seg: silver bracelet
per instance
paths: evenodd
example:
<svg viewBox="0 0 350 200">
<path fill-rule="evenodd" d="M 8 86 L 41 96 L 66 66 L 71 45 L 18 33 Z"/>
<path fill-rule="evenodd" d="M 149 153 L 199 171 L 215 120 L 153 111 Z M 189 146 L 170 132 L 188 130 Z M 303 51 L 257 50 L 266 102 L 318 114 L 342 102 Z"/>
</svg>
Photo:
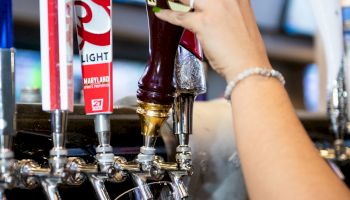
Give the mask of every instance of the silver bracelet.
<svg viewBox="0 0 350 200">
<path fill-rule="evenodd" d="M 275 78 L 280 81 L 283 85 L 285 84 L 285 80 L 282 74 L 276 70 L 258 67 L 254 68 L 250 68 L 245 70 L 239 74 L 237 76 L 235 79 L 229 82 L 225 90 L 224 98 L 228 100 L 231 100 L 231 95 L 233 90 L 237 85 L 239 82 L 248 77 L 252 75 L 259 75 L 267 77 L 271 77 Z"/>
</svg>

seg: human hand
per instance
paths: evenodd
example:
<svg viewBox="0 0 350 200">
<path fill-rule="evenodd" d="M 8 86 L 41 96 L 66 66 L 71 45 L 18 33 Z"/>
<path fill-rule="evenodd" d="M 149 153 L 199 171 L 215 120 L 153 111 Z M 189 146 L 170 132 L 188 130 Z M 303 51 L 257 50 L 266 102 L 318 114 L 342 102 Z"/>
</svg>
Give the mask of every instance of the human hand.
<svg viewBox="0 0 350 200">
<path fill-rule="evenodd" d="M 168 22 L 185 28 L 195 33 L 202 45 L 204 53 L 212 67 L 228 81 L 233 80 L 236 75 L 247 68 L 254 67 L 261 67 L 270 68 L 271 66 L 267 57 L 266 51 L 259 31 L 255 19 L 249 0 L 196 0 L 194 4 L 194 12 L 178 12 L 170 10 L 162 10 L 155 13 L 157 17 Z M 189 5 L 189 0 L 181 0 L 182 3 Z"/>
</svg>

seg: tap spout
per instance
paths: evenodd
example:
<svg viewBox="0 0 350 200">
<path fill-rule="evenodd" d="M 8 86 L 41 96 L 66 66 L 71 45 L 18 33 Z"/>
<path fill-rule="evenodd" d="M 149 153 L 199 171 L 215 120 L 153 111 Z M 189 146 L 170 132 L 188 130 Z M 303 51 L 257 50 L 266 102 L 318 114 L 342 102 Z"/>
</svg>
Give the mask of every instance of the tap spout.
<svg viewBox="0 0 350 200">
<path fill-rule="evenodd" d="M 91 182 L 93 187 L 96 192 L 97 198 L 100 200 L 110 200 L 110 198 L 104 183 L 105 177 L 100 177 L 96 175 L 90 175 L 89 178 L 90 182 Z"/>
<path fill-rule="evenodd" d="M 187 175 L 189 174 L 185 171 L 169 171 L 169 175 L 175 187 L 176 191 L 176 195 L 177 195 L 179 199 L 183 199 L 189 197 L 189 195 L 186 184 L 183 181 L 183 177 L 189 176 Z"/>
<path fill-rule="evenodd" d="M 41 184 L 43 188 L 48 199 L 49 200 L 61 200 L 61 197 L 60 197 L 57 185 L 57 180 L 49 179 L 43 179 L 41 182 Z"/>
<path fill-rule="evenodd" d="M 133 172 L 135 173 L 131 173 L 131 178 L 132 176 L 133 181 L 138 187 L 140 195 L 142 200 L 149 200 L 153 199 L 153 195 L 151 191 L 150 190 L 149 186 L 147 184 L 147 175 L 146 174 L 141 172 L 142 173 L 137 173 Z"/>
<path fill-rule="evenodd" d="M 335 136 L 335 140 L 334 145 L 335 149 L 336 159 L 343 160 L 347 159 L 346 150 L 344 143 L 344 137 L 348 131 L 347 125 L 348 126 L 347 100 L 347 96 L 345 80 L 345 76 L 344 65 L 339 70 L 337 79 L 334 83 L 328 103 L 328 114 L 330 119 L 331 125 L 331 130 Z"/>
<path fill-rule="evenodd" d="M 5 193 L 5 192 L 2 188 L 0 191 L 0 200 L 7 200 Z"/>
</svg>

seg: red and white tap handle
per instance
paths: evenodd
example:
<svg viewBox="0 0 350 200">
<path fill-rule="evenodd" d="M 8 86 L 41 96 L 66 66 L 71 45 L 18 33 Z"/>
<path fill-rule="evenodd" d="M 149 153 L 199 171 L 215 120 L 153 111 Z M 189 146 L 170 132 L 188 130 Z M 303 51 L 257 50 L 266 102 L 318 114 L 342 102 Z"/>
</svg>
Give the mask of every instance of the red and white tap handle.
<svg viewBox="0 0 350 200">
<path fill-rule="evenodd" d="M 40 0 L 40 16 L 41 38 L 41 58 L 42 80 L 42 104 L 43 110 L 49 112 L 57 110 L 73 111 L 73 72 L 72 68 L 73 58 L 73 0 Z"/>
</svg>

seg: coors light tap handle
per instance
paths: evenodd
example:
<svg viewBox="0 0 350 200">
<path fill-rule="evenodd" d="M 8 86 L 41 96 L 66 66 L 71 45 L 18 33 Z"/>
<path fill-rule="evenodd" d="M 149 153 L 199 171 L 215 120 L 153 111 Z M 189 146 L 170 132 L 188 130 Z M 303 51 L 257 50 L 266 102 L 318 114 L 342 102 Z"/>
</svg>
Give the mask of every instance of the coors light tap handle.
<svg viewBox="0 0 350 200">
<path fill-rule="evenodd" d="M 113 102 L 112 61 L 113 57 L 112 48 L 112 0 L 75 0 L 75 6 L 77 26 L 77 32 L 81 62 L 83 83 L 85 110 L 87 115 L 95 115 L 95 131 L 98 137 L 99 144 L 96 149 L 97 155 L 96 155 L 101 171 L 105 172 L 109 169 L 114 157 L 112 146 L 110 144 L 110 115 L 113 111 Z"/>
<path fill-rule="evenodd" d="M 112 29 L 111 31 L 112 23 L 111 0 L 75 0 L 76 22 L 78 41 L 81 59 L 83 83 L 85 110 L 87 115 L 106 114 L 110 114 L 113 112 L 112 63 Z"/>
</svg>

